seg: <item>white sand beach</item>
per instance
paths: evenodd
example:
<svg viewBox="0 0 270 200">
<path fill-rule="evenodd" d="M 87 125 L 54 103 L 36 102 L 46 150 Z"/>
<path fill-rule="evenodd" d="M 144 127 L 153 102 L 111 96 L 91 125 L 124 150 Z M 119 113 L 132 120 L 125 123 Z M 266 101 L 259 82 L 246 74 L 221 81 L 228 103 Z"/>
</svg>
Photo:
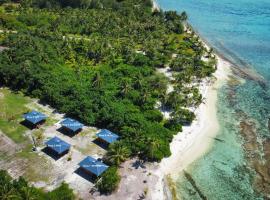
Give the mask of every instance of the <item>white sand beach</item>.
<svg viewBox="0 0 270 200">
<path fill-rule="evenodd" d="M 170 145 L 171 153 L 172 153 L 170 157 L 162 159 L 161 163 L 143 163 L 140 167 L 135 167 L 136 159 L 129 160 L 122 164 L 120 168 L 120 174 L 122 178 L 118 190 L 109 196 L 95 196 L 95 199 L 103 200 L 104 199 L 109 200 L 120 199 L 130 200 L 137 199 L 160 200 L 165 200 L 170 199 L 170 191 L 166 183 L 166 177 L 170 176 L 174 182 L 177 178 L 179 173 L 187 167 L 193 162 L 205 154 L 210 148 L 214 138 L 218 132 L 219 126 L 216 115 L 217 89 L 227 80 L 230 73 L 230 63 L 218 56 L 218 63 L 217 70 L 214 75 L 217 78 L 212 81 L 206 80 L 201 83 L 200 88 L 204 101 L 195 111 L 196 119 L 190 126 L 183 127 L 183 131 L 174 136 L 174 138 Z"/>
<path fill-rule="evenodd" d="M 173 180 L 176 180 L 178 174 L 193 162 L 205 154 L 210 148 L 214 138 L 218 132 L 219 126 L 217 119 L 216 112 L 217 90 L 227 79 L 230 72 L 230 63 L 219 57 L 218 58 L 218 65 L 217 70 L 214 75 L 216 77 L 216 81 L 212 83 L 205 81 L 201 84 L 200 89 L 204 99 L 205 99 L 204 103 L 200 105 L 198 109 L 195 112 L 196 116 L 196 120 L 190 126 L 184 127 L 182 132 L 176 135 L 170 145 L 172 155 L 168 158 L 164 158 L 159 165 L 158 169 L 154 169 L 152 173 L 159 177 L 158 181 L 154 187 L 150 189 L 151 197 L 150 199 L 159 200 L 166 199 L 166 195 L 164 194 L 164 190 L 166 186 L 164 182 L 164 178 L 169 175 Z"/>
<path fill-rule="evenodd" d="M 204 101 L 195 111 L 196 119 L 190 126 L 183 127 L 183 131 L 174 136 L 173 140 L 170 145 L 171 152 L 171 156 L 163 159 L 160 163 L 145 163 L 138 167 L 134 167 L 134 163 L 137 163 L 136 159 L 129 160 L 122 164 L 120 168 L 120 174 L 122 178 L 118 190 L 109 196 L 98 196 L 94 197 L 101 200 L 106 199 L 120 199 L 131 200 L 135 199 L 164 200 L 171 199 L 170 189 L 167 185 L 167 177 L 170 176 L 173 182 L 178 178 L 178 174 L 192 163 L 208 152 L 219 129 L 216 106 L 217 98 L 217 91 L 228 79 L 230 72 L 230 63 L 224 59 L 216 55 L 218 61 L 217 65 L 217 69 L 213 76 L 217 79 L 205 79 L 200 85 L 200 91 L 203 97 Z M 164 73 L 170 78 L 171 74 L 167 74 L 165 73 L 170 73 L 166 68 L 158 72 Z M 157 2 L 153 1 L 153 8 L 158 8 Z M 206 42 L 203 42 L 208 51 L 210 49 Z M 168 115 L 168 113 L 164 112 L 164 116 Z"/>
</svg>

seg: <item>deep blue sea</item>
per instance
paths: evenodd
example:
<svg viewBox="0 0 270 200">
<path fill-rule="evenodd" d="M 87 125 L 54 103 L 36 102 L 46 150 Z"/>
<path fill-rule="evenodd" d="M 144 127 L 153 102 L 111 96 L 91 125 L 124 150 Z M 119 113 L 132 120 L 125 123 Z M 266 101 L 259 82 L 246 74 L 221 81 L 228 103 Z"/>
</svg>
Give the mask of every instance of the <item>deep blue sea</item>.
<svg viewBox="0 0 270 200">
<path fill-rule="evenodd" d="M 270 0 L 156 0 L 163 10 L 168 10 L 187 11 L 189 18 L 189 22 L 200 35 L 205 39 L 220 53 L 230 60 L 237 64 L 237 68 L 247 70 L 248 68 L 248 73 L 244 75 L 236 72 L 235 77 L 241 79 L 241 82 L 226 83 L 218 92 L 218 115 L 220 126 L 221 127 L 217 137 L 222 140 L 215 141 L 209 152 L 190 166 L 187 170 L 191 175 L 201 193 L 208 199 L 218 200 L 222 199 L 235 200 L 242 199 L 246 200 L 261 199 L 270 199 L 270 194 L 269 190 L 270 186 L 270 153 L 266 155 L 266 149 L 270 144 L 269 121 L 270 113 Z M 201 198 L 198 192 L 188 180 L 180 173 L 177 185 L 177 193 L 183 199 L 191 200 Z"/>
</svg>

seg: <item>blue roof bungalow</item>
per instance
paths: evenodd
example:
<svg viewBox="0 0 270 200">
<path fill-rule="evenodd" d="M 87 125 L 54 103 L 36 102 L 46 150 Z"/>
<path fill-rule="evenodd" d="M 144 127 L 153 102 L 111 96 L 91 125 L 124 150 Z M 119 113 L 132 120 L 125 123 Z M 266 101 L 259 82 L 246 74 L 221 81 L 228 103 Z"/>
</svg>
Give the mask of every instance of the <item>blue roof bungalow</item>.
<svg viewBox="0 0 270 200">
<path fill-rule="evenodd" d="M 99 137 L 97 138 L 107 143 L 108 144 L 110 144 L 118 140 L 119 138 L 120 137 L 116 134 L 106 129 L 102 129 L 99 133 L 98 132 L 96 136 Z"/>
<path fill-rule="evenodd" d="M 47 145 L 47 149 L 48 148 L 58 155 L 62 155 L 68 152 L 70 148 L 71 145 L 67 143 L 59 138 L 55 136 L 55 137 L 52 138 L 45 143 Z"/>
<path fill-rule="evenodd" d="M 60 124 L 63 126 L 61 127 L 73 133 L 76 133 L 80 131 L 84 125 L 78 121 L 70 118 L 68 118 L 64 119 Z"/>
<path fill-rule="evenodd" d="M 37 111 L 33 110 L 33 111 L 27 113 L 23 115 L 23 117 L 25 120 L 25 122 L 30 123 L 32 125 L 36 126 L 36 125 L 41 123 L 45 121 L 47 117 L 47 116 L 42 113 L 41 113 Z"/>
<path fill-rule="evenodd" d="M 108 166 L 100 161 L 97 160 L 90 156 L 87 156 L 86 158 L 79 163 L 79 165 L 82 169 L 88 173 L 95 175 L 97 177 L 99 176 L 108 169 L 109 166 Z"/>
</svg>

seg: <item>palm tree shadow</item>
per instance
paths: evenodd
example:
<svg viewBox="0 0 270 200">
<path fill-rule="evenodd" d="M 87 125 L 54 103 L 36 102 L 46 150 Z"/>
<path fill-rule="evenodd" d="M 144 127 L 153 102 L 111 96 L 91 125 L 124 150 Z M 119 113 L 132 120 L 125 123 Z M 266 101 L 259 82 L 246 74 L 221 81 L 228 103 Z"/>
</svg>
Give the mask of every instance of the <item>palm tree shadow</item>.
<svg viewBox="0 0 270 200">
<path fill-rule="evenodd" d="M 131 166 L 136 169 L 143 168 L 141 169 L 145 169 L 147 167 L 143 164 L 145 164 L 145 161 L 141 160 L 135 160 L 137 161 L 133 162 Z"/>
</svg>

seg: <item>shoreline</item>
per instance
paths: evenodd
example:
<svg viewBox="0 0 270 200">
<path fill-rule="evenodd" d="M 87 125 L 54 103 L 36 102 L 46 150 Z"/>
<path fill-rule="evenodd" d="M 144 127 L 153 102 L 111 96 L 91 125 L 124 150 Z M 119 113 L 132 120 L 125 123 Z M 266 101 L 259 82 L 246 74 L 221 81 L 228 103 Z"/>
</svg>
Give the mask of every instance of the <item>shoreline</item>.
<svg viewBox="0 0 270 200">
<path fill-rule="evenodd" d="M 229 78 L 232 64 L 215 53 L 217 60 L 217 69 L 213 76 L 216 79 L 205 79 L 200 85 L 200 92 L 205 100 L 195 111 L 196 118 L 190 126 L 183 127 L 183 131 L 175 135 L 172 142 L 170 144 L 171 156 L 167 158 L 163 158 L 160 163 L 138 163 L 138 159 L 134 158 L 121 164 L 119 171 L 121 178 L 118 190 L 109 196 L 101 196 L 95 195 L 94 200 L 110 200 L 119 199 L 132 200 L 142 198 L 148 200 L 175 200 L 180 198 L 176 196 L 175 183 L 179 174 L 191 164 L 209 151 L 219 130 L 219 125 L 217 117 L 217 109 L 216 107 L 218 90 Z M 207 49 L 210 47 L 205 43 L 203 42 Z M 137 187 L 129 187 L 134 184 Z"/>
<path fill-rule="evenodd" d="M 217 110 L 216 105 L 218 98 L 218 90 L 229 78 L 233 64 L 222 55 L 214 49 L 215 50 L 214 54 L 217 59 L 217 69 L 213 76 L 216 79 L 211 79 L 207 78 L 201 83 L 199 88 L 204 101 L 195 111 L 196 118 L 190 126 L 184 126 L 182 132 L 177 133 L 170 144 L 171 156 L 167 158 L 163 158 L 160 163 L 143 163 L 138 167 L 134 167 L 134 163 L 138 161 L 136 157 L 123 163 L 120 168 L 121 180 L 118 190 L 109 196 L 95 196 L 95 200 L 107 200 L 120 199 L 131 200 L 135 199 L 160 200 L 174 200 L 180 198 L 175 193 L 176 191 L 174 186 L 180 172 L 187 168 L 191 164 L 209 151 L 219 130 L 219 125 L 217 117 Z M 209 51 L 210 46 L 199 34 L 194 32 Z M 153 0 L 153 9 L 159 9 L 157 2 Z M 137 187 L 130 187 L 130 185 L 134 185 Z"/>
<path fill-rule="evenodd" d="M 216 111 L 217 95 L 218 89 L 222 86 L 227 79 L 230 73 L 230 69 L 231 63 L 225 60 L 216 54 L 218 62 L 216 73 L 215 71 L 214 76 L 217 80 L 213 83 L 205 81 L 201 84 L 200 89 L 205 102 L 201 104 L 195 112 L 196 116 L 196 120 L 189 126 L 183 127 L 183 131 L 174 136 L 173 140 L 170 145 L 171 153 L 172 153 L 170 157 L 162 159 L 157 170 L 153 170 L 153 174 L 159 177 L 159 180 L 151 191 L 151 199 L 172 199 L 170 198 L 166 198 L 167 195 L 163 192 L 163 188 L 167 191 L 168 185 L 165 184 L 165 179 L 169 176 L 174 183 L 177 179 L 179 173 L 185 169 L 192 163 L 208 152 L 212 145 L 213 141 L 219 130 L 219 126 L 217 116 L 216 117 L 217 109 Z M 170 193 L 169 196 L 173 196 Z M 211 123 L 207 122 L 211 121 Z"/>
</svg>

